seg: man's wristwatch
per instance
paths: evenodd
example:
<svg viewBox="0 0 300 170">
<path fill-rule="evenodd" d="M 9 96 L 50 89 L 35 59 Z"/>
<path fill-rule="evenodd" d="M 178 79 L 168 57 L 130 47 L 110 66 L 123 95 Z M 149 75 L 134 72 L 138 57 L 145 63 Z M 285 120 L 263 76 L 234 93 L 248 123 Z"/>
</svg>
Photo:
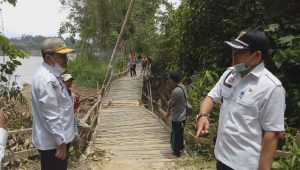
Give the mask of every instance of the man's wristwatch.
<svg viewBox="0 0 300 170">
<path fill-rule="evenodd" d="M 206 116 L 204 117 L 208 117 L 209 116 L 205 113 L 200 113 L 198 114 L 197 114 L 196 118 L 197 122 L 200 118 L 201 117 Z"/>
</svg>

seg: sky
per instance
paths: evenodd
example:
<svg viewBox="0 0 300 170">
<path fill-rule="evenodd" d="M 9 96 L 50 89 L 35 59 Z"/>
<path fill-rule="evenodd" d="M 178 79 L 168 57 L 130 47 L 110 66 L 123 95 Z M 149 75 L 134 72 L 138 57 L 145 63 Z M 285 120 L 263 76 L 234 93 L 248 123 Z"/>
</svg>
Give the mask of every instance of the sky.
<svg viewBox="0 0 300 170">
<path fill-rule="evenodd" d="M 180 6 L 181 0 L 167 0 L 172 3 L 173 3 L 174 7 L 177 8 L 178 8 L 179 4 Z"/>
<path fill-rule="evenodd" d="M 3 22 L 0 19 L 0 27 L 1 33 L 4 26 L 4 35 L 10 38 L 13 37 L 19 37 L 25 34 L 28 35 L 56 36 L 61 23 L 66 20 L 67 14 L 68 16 L 68 11 L 61 6 L 59 0 L 18 0 L 16 7 L 13 6 L 7 3 L 0 5 L 2 16 Z M 168 0 L 174 4 L 174 6 L 177 7 L 179 6 L 181 0 Z M 2 28 L 2 23 L 4 24 Z"/>
<path fill-rule="evenodd" d="M 24 34 L 33 35 L 56 36 L 61 23 L 61 22 L 65 21 L 68 13 L 67 9 L 63 9 L 59 1 L 60 0 L 18 0 L 15 7 L 7 3 L 1 5 L 2 12 L 2 16 L 4 28 L 4 35 L 8 37 L 18 37 Z M 2 32 L 2 24 L 0 21 L 0 28 Z"/>
</svg>

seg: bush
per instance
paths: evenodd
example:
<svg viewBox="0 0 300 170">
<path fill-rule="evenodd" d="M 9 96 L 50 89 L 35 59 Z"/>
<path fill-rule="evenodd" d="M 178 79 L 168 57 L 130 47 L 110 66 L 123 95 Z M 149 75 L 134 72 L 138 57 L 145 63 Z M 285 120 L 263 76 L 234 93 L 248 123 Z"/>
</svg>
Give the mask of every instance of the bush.
<svg viewBox="0 0 300 170">
<path fill-rule="evenodd" d="M 98 59 L 88 59 L 88 58 L 84 56 L 80 56 L 69 62 L 68 72 L 75 78 L 75 84 L 77 84 L 90 87 L 96 87 L 98 82 L 101 85 L 103 83 L 107 69 L 107 64 L 102 61 Z"/>
<path fill-rule="evenodd" d="M 114 73 L 118 73 L 123 71 L 127 69 L 125 68 L 128 68 L 129 56 L 127 56 L 123 54 L 124 55 L 120 54 L 117 54 L 115 58 L 116 58 L 114 64 L 113 63 L 114 67 Z"/>
<path fill-rule="evenodd" d="M 283 169 L 287 170 L 292 169 L 300 169 L 300 148 L 298 144 L 297 145 L 297 141 L 294 136 L 292 139 L 291 137 L 291 142 L 286 144 L 288 145 L 285 147 L 293 154 L 292 156 L 281 160 L 279 163 L 280 168 Z"/>
</svg>

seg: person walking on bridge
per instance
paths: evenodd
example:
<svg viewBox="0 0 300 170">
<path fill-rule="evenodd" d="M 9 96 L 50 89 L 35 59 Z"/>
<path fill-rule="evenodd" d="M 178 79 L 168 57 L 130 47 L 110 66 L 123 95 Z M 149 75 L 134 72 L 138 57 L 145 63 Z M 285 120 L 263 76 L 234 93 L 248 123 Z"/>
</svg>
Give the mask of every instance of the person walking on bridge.
<svg viewBox="0 0 300 170">
<path fill-rule="evenodd" d="M 129 66 L 131 77 L 137 76 L 136 75 L 136 61 L 131 59 L 130 60 L 128 66 L 129 64 Z"/>
<path fill-rule="evenodd" d="M 45 40 L 42 46 L 42 54 L 44 61 L 42 65 L 35 74 L 32 81 L 32 111 L 33 115 L 32 140 L 41 155 L 41 170 L 66 170 L 70 154 L 69 153 L 69 147 L 77 133 L 77 128 L 75 123 L 74 110 L 71 96 L 68 93 L 67 89 L 63 83 L 61 77 L 62 73 L 66 70 L 68 61 L 67 54 L 73 52 L 74 50 L 67 47 L 63 40 L 59 38 L 50 38 Z"/>
<path fill-rule="evenodd" d="M 265 67 L 264 60 L 268 55 L 269 45 L 269 41 L 264 32 L 258 31 L 251 28 L 241 32 L 237 38 L 231 42 L 227 41 L 224 42 L 232 48 L 232 54 L 233 66 L 227 69 L 214 87 L 208 94 L 200 106 L 200 111 L 197 117 L 197 136 L 207 133 L 209 129 L 209 115 L 212 110 L 215 102 L 221 103 L 217 138 L 215 146 L 215 156 L 217 160 L 217 170 L 228 170 L 232 169 L 241 170 L 270 170 L 272 167 L 272 163 L 275 153 L 278 139 L 284 130 L 285 95 L 285 91 L 280 81 L 269 71 Z"/>
<path fill-rule="evenodd" d="M 184 146 L 184 128 L 187 117 L 186 110 L 186 104 L 187 94 L 186 87 L 181 83 L 180 74 L 176 72 L 171 72 L 169 75 L 169 80 L 172 87 L 174 88 L 171 95 L 170 99 L 167 104 L 168 104 L 167 112 L 165 116 L 166 121 L 171 115 L 172 122 L 171 139 L 171 143 L 172 155 L 177 156 L 175 157 L 180 157 L 182 150 L 183 152 Z"/>
</svg>

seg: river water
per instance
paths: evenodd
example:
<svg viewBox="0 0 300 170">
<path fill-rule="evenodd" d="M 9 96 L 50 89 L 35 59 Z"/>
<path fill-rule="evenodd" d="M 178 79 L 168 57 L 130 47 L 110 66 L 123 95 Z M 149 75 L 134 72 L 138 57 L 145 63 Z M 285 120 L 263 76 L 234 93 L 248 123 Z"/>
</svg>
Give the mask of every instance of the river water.
<svg viewBox="0 0 300 170">
<path fill-rule="evenodd" d="M 18 86 L 22 87 L 24 83 L 28 83 L 30 84 L 34 74 L 35 74 L 36 70 L 40 67 L 43 62 L 43 60 L 42 56 L 30 56 L 30 57 L 26 59 L 22 59 L 18 60 L 23 64 L 19 66 L 18 66 L 16 70 L 12 79 L 15 80 L 18 84 Z"/>
</svg>

